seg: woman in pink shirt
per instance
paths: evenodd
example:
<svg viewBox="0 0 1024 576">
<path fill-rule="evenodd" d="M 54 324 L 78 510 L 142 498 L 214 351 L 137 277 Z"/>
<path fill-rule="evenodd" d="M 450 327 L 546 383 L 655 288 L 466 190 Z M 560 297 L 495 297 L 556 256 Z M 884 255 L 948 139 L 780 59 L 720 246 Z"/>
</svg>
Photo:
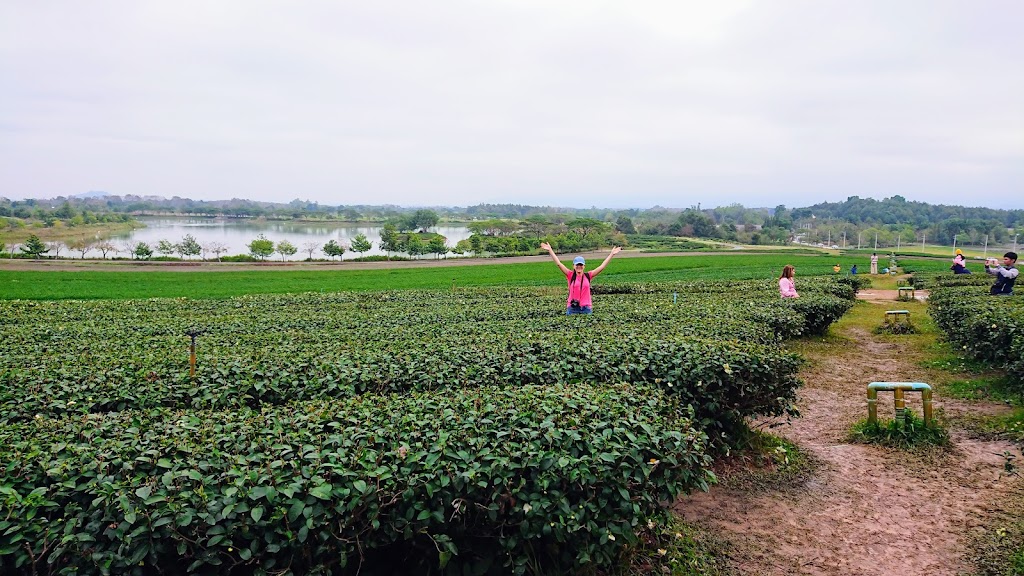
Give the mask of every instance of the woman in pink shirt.
<svg viewBox="0 0 1024 576">
<path fill-rule="evenodd" d="M 591 280 L 602 272 L 612 258 L 622 250 L 619 246 L 613 247 L 606 259 L 596 268 L 590 272 L 585 272 L 585 259 L 581 257 L 576 257 L 573 262 L 573 266 L 571 270 L 562 263 L 548 243 L 541 243 L 540 247 L 548 252 L 550 256 L 566 276 L 569 290 L 566 313 L 567 315 L 578 314 L 592 314 L 592 303 L 590 285 Z"/>
<path fill-rule="evenodd" d="M 799 296 L 795 289 L 794 276 L 794 266 L 790 265 L 785 265 L 779 280 L 779 289 L 781 297 L 786 298 L 798 298 Z"/>
</svg>

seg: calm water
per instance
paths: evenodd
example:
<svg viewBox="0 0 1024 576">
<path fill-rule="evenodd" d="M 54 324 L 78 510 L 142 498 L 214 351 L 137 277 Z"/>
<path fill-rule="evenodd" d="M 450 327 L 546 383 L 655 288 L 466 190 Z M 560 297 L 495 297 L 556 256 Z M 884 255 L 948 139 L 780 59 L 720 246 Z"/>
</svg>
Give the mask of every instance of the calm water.
<svg viewBox="0 0 1024 576">
<path fill-rule="evenodd" d="M 381 255 L 385 253 L 378 249 L 381 227 L 284 221 L 261 221 L 226 219 L 184 218 L 139 218 L 146 227 L 112 237 L 111 241 L 121 250 L 118 257 L 129 257 L 122 249 L 127 242 L 133 245 L 140 241 L 149 244 L 157 257 L 156 246 L 161 239 L 175 243 L 180 242 L 185 235 L 190 234 L 202 245 L 211 242 L 220 242 L 228 247 L 226 255 L 249 254 L 248 244 L 260 234 L 275 242 L 287 240 L 300 250 L 289 260 L 305 260 L 309 255 L 302 247 L 308 242 L 315 242 L 320 247 L 332 238 L 348 248 L 356 235 L 362 233 L 373 244 L 373 248 L 362 255 Z M 457 242 L 471 236 L 466 226 L 438 226 L 430 230 L 446 237 L 449 247 L 454 247 Z M 313 253 L 313 258 L 327 258 L 319 249 Z M 344 258 L 349 259 L 360 255 L 346 250 Z M 62 256 L 79 257 L 78 253 L 62 252 Z M 88 257 L 100 257 L 99 251 L 90 251 Z M 275 253 L 270 259 L 280 260 L 280 255 Z M 435 255 L 425 255 L 420 258 L 433 259 Z"/>
</svg>

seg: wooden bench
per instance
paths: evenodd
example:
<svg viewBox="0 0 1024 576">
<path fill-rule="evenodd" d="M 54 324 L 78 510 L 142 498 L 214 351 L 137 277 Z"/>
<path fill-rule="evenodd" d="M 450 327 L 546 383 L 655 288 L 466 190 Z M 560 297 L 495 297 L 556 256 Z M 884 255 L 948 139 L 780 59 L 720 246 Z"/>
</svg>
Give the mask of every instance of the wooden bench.
<svg viewBox="0 0 1024 576">
<path fill-rule="evenodd" d="M 909 297 L 911 300 L 915 299 L 916 293 L 914 287 L 910 286 L 897 287 L 898 293 L 898 299 L 902 299 L 905 294 L 909 292 Z"/>
<path fill-rule="evenodd" d="M 885 312 L 885 322 L 888 323 L 898 322 L 902 319 L 909 321 L 909 314 L 910 314 L 908 310 L 889 310 Z"/>
</svg>

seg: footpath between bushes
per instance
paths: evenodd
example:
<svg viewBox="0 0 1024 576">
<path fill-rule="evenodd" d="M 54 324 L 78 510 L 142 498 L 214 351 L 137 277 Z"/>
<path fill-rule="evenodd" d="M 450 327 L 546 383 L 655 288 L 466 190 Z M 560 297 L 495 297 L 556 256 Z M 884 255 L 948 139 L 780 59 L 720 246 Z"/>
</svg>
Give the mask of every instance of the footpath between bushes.
<svg viewBox="0 0 1024 576">
<path fill-rule="evenodd" d="M 978 567 L 991 562 L 991 542 L 1004 536 L 999 525 L 1019 512 L 1024 501 L 1024 480 L 1006 471 L 1014 466 L 1004 453 L 1021 454 L 1011 442 L 985 438 L 972 431 L 970 422 L 980 415 L 999 415 L 1010 409 L 997 402 L 953 399 L 943 394 L 944 388 L 965 376 L 940 358 L 956 356 L 939 339 L 924 302 L 897 302 L 876 297 L 863 299 L 826 336 L 794 341 L 787 346 L 809 360 L 800 375 L 806 383 L 800 394 L 801 417 L 772 430 L 803 450 L 814 469 L 787 485 L 776 485 L 766 490 L 731 487 L 727 471 L 722 485 L 680 500 L 675 507 L 685 521 L 721 536 L 728 544 L 731 568 L 742 574 L 887 575 L 899 573 L 945 575 L 986 572 Z M 866 417 L 865 388 L 872 381 L 928 381 L 936 390 L 936 412 L 951 434 L 951 446 L 910 452 L 850 443 L 851 426 Z M 919 333 L 908 335 L 878 335 L 871 331 L 882 322 L 885 309 L 908 309 Z M 893 418 L 892 395 L 879 394 L 879 418 Z M 908 394 L 908 405 L 920 416 L 920 398 Z"/>
</svg>

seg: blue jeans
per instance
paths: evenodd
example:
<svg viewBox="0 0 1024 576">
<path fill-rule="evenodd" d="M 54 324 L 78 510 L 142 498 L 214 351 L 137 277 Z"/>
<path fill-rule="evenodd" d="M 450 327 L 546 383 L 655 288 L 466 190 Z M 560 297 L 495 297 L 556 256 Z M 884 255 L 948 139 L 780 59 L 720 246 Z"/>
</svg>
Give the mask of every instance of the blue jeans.
<svg viewBox="0 0 1024 576">
<path fill-rule="evenodd" d="M 573 307 L 571 306 L 566 308 L 566 315 L 585 314 L 592 314 L 592 306 Z"/>
</svg>

